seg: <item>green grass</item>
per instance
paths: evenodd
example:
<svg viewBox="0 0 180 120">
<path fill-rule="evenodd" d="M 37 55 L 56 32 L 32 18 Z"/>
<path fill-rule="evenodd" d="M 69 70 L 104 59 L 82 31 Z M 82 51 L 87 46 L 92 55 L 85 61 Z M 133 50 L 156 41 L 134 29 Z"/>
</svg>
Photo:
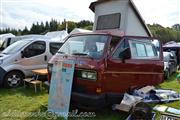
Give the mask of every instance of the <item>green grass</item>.
<svg viewBox="0 0 180 120">
<path fill-rule="evenodd" d="M 46 115 L 48 99 L 48 95 L 46 90 L 41 91 L 43 92 L 34 93 L 34 89 L 32 88 L 27 88 L 19 87 L 21 88 L 11 89 L 7 89 L 1 88 L 0 91 L 0 120 L 44 120 L 48 118 L 46 117 L 39 117 L 41 116 L 35 117 L 31 117 L 26 114 L 32 113 L 30 114 L 34 113 L 39 114 L 37 113 L 41 112 Z M 77 119 L 80 120 L 91 120 L 89 119 L 96 120 L 124 120 L 128 115 L 128 114 L 123 112 L 117 111 L 113 111 L 109 108 L 107 108 L 100 111 L 95 111 L 96 117 L 90 118 L 79 118 Z M 172 89 L 178 92 L 180 92 L 180 84 L 176 81 L 176 77 L 178 73 L 180 73 L 180 71 L 178 71 L 178 72 L 173 74 L 168 80 L 164 81 L 165 82 L 156 87 L 158 88 L 171 89 Z M 177 102 L 173 102 L 164 104 L 164 105 L 180 109 L 180 101 L 175 101 Z M 71 119 L 69 120 L 74 120 L 78 118 L 69 118 Z M 12 113 L 16 115 L 17 116 L 15 117 L 12 116 Z M 14 113 L 19 113 L 21 114 L 20 117 L 19 115 Z M 9 116 L 9 113 L 11 113 L 11 116 Z M 62 118 L 56 118 L 59 120 Z M 23 115 L 23 113 L 25 114 L 27 115 Z"/>
<path fill-rule="evenodd" d="M 175 90 L 176 92 L 180 93 L 180 84 L 177 82 L 176 77 L 179 73 L 180 75 L 180 71 L 177 71 L 177 72 L 173 74 L 170 78 L 163 83 L 158 86 L 158 87 L 162 88 Z M 168 106 L 170 107 L 173 107 L 177 109 L 180 109 L 180 101 L 176 101 L 174 102 L 163 104 Z"/>
</svg>

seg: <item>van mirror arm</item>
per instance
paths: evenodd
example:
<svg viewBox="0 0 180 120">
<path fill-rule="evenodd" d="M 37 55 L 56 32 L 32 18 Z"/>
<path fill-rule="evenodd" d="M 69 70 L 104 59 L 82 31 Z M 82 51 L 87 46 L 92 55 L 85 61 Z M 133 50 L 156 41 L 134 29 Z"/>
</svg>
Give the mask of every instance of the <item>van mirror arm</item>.
<svg viewBox="0 0 180 120">
<path fill-rule="evenodd" d="M 24 58 L 24 51 L 21 51 L 21 58 Z"/>
<path fill-rule="evenodd" d="M 0 51 L 4 50 L 4 48 L 2 47 L 0 47 Z"/>
</svg>

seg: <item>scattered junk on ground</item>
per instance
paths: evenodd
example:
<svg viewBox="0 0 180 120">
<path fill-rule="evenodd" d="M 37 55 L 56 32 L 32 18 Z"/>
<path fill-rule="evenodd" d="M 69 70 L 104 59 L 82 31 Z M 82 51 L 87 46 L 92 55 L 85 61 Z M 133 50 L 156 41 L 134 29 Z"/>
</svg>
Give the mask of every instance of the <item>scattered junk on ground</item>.
<svg viewBox="0 0 180 120">
<path fill-rule="evenodd" d="M 131 95 L 126 93 L 125 93 L 123 98 L 120 104 L 114 104 L 112 107 L 113 110 L 118 110 L 130 113 L 130 114 L 126 120 L 137 120 L 141 119 L 145 120 L 155 120 L 155 114 L 153 111 L 152 113 L 152 108 L 147 104 L 151 103 L 155 103 L 158 104 L 176 101 L 180 100 L 180 94 L 172 90 L 160 89 L 155 89 L 155 87 L 151 86 L 147 86 L 136 90 L 134 90 Z M 163 114 L 161 117 L 161 118 L 170 117 L 174 118 L 173 120 L 179 119 L 180 117 L 180 109 L 177 109 L 170 107 L 162 105 L 156 105 L 153 109 L 155 111 L 157 111 Z M 144 118 L 147 117 L 149 118 Z M 163 118 L 162 120 L 164 120 Z"/>
<path fill-rule="evenodd" d="M 179 120 L 180 118 L 180 109 L 177 109 L 163 105 L 155 105 L 157 106 L 153 107 L 153 111 L 154 110 L 158 112 L 160 112 L 161 116 L 160 115 L 160 120 Z"/>
<path fill-rule="evenodd" d="M 180 94 L 172 90 L 160 89 L 156 89 L 152 86 L 148 86 L 137 90 L 134 90 L 133 95 L 136 96 L 141 97 L 143 102 L 148 103 L 158 103 L 169 102 L 173 101 L 180 100 Z"/>
</svg>

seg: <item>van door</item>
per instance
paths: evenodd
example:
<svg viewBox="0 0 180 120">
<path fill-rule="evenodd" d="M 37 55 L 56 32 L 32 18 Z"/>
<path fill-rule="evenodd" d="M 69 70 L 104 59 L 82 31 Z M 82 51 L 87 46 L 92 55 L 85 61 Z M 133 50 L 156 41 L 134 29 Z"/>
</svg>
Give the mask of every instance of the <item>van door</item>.
<svg viewBox="0 0 180 120">
<path fill-rule="evenodd" d="M 137 38 L 139 39 L 130 38 L 126 38 L 119 43 L 117 47 L 107 60 L 107 68 L 105 74 L 106 78 L 105 80 L 106 90 L 109 91 L 115 92 L 119 92 L 123 93 L 135 88 L 141 87 L 143 86 L 156 84 L 161 82 L 162 78 L 162 61 L 159 60 L 157 53 L 155 49 L 151 43 L 146 42 L 150 40 L 145 39 Z M 123 60 L 122 56 L 120 56 L 120 52 L 121 53 L 128 48 L 129 50 L 130 48 L 130 59 Z"/>
<path fill-rule="evenodd" d="M 123 93 L 128 90 L 131 85 L 132 80 L 135 79 L 135 76 L 132 76 L 127 73 L 131 72 L 135 70 L 132 70 L 137 68 L 130 69 L 131 65 L 131 63 L 129 63 L 129 59 L 128 61 L 127 59 L 125 63 L 122 62 L 122 57 L 121 59 L 119 55 L 124 49 L 129 48 L 129 45 L 128 40 L 124 39 L 120 41 L 120 39 L 119 38 L 120 43 L 118 44 L 114 50 L 114 51 L 111 50 L 112 52 L 109 57 L 107 61 L 107 67 L 105 73 L 105 78 L 107 78 L 103 81 L 105 81 L 104 86 L 105 84 L 105 90 L 111 92 L 115 93 L 115 92 L 119 93 Z"/>
<path fill-rule="evenodd" d="M 47 66 L 47 61 L 48 63 L 47 59 L 46 46 L 46 42 L 44 41 L 35 41 L 25 48 L 22 54 L 23 54 L 23 58 L 19 61 L 19 64 L 23 67 L 21 68 L 25 68 L 23 69 L 30 74 L 31 74 L 31 70 L 33 69 L 37 69 L 46 68 Z"/>
</svg>

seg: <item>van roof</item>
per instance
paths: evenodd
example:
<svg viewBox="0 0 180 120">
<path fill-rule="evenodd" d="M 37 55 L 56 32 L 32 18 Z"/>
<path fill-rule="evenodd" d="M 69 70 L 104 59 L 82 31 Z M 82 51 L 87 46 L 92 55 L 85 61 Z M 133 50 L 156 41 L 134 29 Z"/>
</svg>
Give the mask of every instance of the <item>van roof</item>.
<svg viewBox="0 0 180 120">
<path fill-rule="evenodd" d="M 14 39 L 18 38 L 16 39 L 20 38 L 20 40 L 33 40 L 34 41 L 39 40 L 53 42 L 58 42 L 62 43 L 63 41 L 58 40 L 60 41 L 54 40 L 52 38 L 42 35 L 25 35 L 23 36 L 14 37 L 16 38 Z"/>
<path fill-rule="evenodd" d="M 125 36 L 123 32 L 121 30 L 117 30 L 116 28 L 116 30 L 112 29 L 113 30 L 99 30 L 92 32 L 86 32 L 82 33 L 84 32 L 80 33 L 76 33 L 69 36 L 73 36 L 82 35 L 88 34 L 91 35 L 95 34 L 100 35 L 107 35 L 121 37 L 128 37 L 126 36 Z M 140 36 L 127 36 L 129 37 L 133 37 L 146 38 L 152 38 L 154 37 Z"/>
</svg>

